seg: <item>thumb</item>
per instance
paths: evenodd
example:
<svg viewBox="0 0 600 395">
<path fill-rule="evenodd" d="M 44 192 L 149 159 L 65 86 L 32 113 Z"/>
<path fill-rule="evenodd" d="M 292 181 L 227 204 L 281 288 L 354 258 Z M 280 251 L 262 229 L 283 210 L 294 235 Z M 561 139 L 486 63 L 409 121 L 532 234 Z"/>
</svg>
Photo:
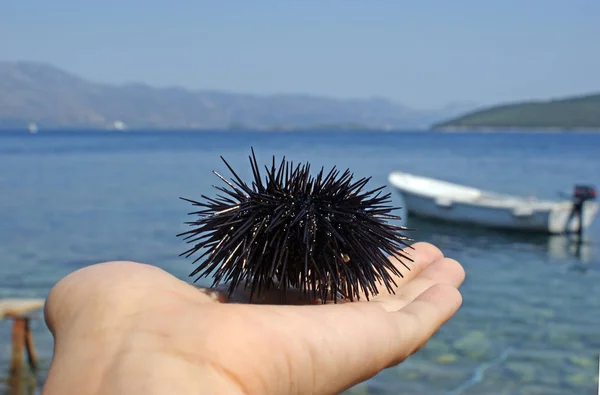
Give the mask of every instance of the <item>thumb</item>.
<svg viewBox="0 0 600 395">
<path fill-rule="evenodd" d="M 156 282 L 156 277 L 165 272 L 153 266 L 133 262 L 121 261 L 116 261 L 90 265 L 70 273 L 55 284 L 48 294 L 44 308 L 44 314 L 47 326 L 54 336 L 60 331 L 82 320 L 89 320 L 91 316 L 95 322 L 102 322 L 102 318 L 108 314 L 112 315 L 132 308 L 143 296 L 151 293 L 148 289 L 153 287 Z"/>
</svg>

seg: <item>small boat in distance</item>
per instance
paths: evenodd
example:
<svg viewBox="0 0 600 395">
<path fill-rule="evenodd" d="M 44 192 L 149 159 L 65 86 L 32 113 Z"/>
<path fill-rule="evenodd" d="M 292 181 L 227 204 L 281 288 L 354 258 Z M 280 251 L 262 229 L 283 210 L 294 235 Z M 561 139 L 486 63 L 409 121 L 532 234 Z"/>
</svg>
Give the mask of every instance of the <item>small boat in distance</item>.
<svg viewBox="0 0 600 395">
<path fill-rule="evenodd" d="M 29 122 L 28 129 L 29 133 L 33 134 L 37 133 L 39 129 L 38 128 L 37 124 L 35 122 L 31 122 L 30 124 Z"/>
<path fill-rule="evenodd" d="M 391 173 L 388 178 L 389 183 L 403 196 L 408 214 L 424 218 L 510 230 L 556 234 L 578 232 L 590 226 L 598 211 L 598 205 L 591 201 L 596 197 L 594 188 L 577 186 L 573 199 L 560 201 L 543 200 L 499 194 L 441 180 L 396 171 Z"/>
</svg>

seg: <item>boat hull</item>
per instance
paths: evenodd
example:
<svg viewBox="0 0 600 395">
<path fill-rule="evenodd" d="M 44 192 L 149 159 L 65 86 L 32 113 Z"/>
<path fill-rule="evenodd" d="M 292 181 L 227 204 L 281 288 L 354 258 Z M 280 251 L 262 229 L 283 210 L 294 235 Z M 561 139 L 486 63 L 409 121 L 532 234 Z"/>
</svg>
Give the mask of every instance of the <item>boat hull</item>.
<svg viewBox="0 0 600 395">
<path fill-rule="evenodd" d="M 404 206 L 409 215 L 455 223 L 468 224 L 486 227 L 527 232 L 538 232 L 556 234 L 576 231 L 579 225 L 579 220 L 575 218 L 569 222 L 572 206 L 570 202 L 558 202 L 550 204 L 537 205 L 524 199 L 520 200 L 509 196 L 505 205 L 493 201 L 487 204 L 474 201 L 462 201 L 450 195 L 428 195 L 404 188 L 401 180 L 390 177 L 391 184 L 403 197 L 405 202 Z M 591 202 L 586 202 L 583 209 L 583 229 L 589 227 L 598 212 L 598 204 Z M 472 194 L 475 190 L 465 186 L 463 190 L 457 189 L 461 194 Z M 444 183 L 443 188 L 462 188 L 462 186 Z M 408 180 L 407 184 L 411 184 L 412 180 Z"/>
<path fill-rule="evenodd" d="M 424 218 L 503 229 L 550 233 L 554 234 L 565 232 L 570 212 L 570 208 L 557 209 L 541 211 L 534 211 L 531 215 L 521 216 L 514 215 L 513 210 L 502 208 L 487 207 L 461 203 L 454 203 L 450 205 L 438 205 L 434 198 L 420 196 L 400 191 L 403 196 L 408 214 Z M 589 227 L 598 208 L 586 204 L 584 211 L 584 228 Z M 571 221 L 568 231 L 576 231 L 578 224 L 578 219 Z"/>
</svg>

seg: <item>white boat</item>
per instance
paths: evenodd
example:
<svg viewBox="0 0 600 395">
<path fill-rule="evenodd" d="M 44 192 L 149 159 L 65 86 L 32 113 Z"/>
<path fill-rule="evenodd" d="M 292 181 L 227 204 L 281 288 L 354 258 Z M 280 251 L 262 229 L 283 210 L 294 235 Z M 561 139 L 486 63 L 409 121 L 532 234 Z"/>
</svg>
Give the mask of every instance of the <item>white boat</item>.
<svg viewBox="0 0 600 395">
<path fill-rule="evenodd" d="M 30 124 L 29 122 L 28 129 L 29 133 L 33 134 L 37 133 L 39 129 L 38 128 L 37 124 L 35 122 L 31 122 Z"/>
<path fill-rule="evenodd" d="M 575 217 L 569 220 L 574 203 L 570 200 L 558 201 L 542 200 L 505 195 L 485 191 L 472 187 L 456 184 L 441 180 L 409 174 L 397 171 L 390 174 L 388 178 L 389 183 L 401 193 L 404 199 L 406 209 L 410 215 L 452 222 L 480 225 L 486 227 L 524 231 L 550 233 L 554 234 L 577 231 L 579 224 L 579 218 Z M 591 201 L 586 201 L 583 206 L 582 215 L 583 229 L 589 227 L 598 212 L 598 205 Z"/>
</svg>

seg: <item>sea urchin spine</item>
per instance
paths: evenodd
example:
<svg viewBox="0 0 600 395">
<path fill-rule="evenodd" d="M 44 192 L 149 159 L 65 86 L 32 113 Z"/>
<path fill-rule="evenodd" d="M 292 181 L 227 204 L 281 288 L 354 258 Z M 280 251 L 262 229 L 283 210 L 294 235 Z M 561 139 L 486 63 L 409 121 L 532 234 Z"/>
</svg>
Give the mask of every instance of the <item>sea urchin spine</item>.
<svg viewBox="0 0 600 395">
<path fill-rule="evenodd" d="M 288 289 L 299 289 L 313 300 L 319 298 L 323 304 L 332 299 L 335 303 L 340 296 L 352 300 L 378 294 L 377 284 L 383 283 L 392 294 L 395 277 L 403 275 L 387 256 L 394 255 L 408 268 L 401 259 L 410 259 L 402 250 L 411 239 L 399 233 L 409 228 L 389 224 L 385 220 L 397 220 L 401 218 L 390 214 L 394 207 L 388 206 L 390 194 L 381 196 L 382 187 L 363 193 L 363 189 L 371 178 L 363 178 L 355 182 L 349 169 L 342 173 L 334 167 L 326 175 L 322 167 L 316 177 L 310 176 L 310 163 L 295 166 L 283 158 L 280 165 L 276 166 L 274 157 L 270 168 L 266 166 L 266 178 L 262 179 L 253 149 L 250 162 L 254 178 L 251 187 L 241 180 L 225 159 L 221 158 L 234 177 L 229 180 L 214 172 L 229 188 L 213 186 L 223 193 L 212 199 L 203 195 L 204 202 L 181 198 L 203 209 L 189 214 L 201 217 L 197 221 L 187 222 L 193 229 L 180 234 L 193 247 L 181 254 L 187 257 L 205 249 L 193 263 L 205 258 L 189 276 L 206 277 L 214 272 L 213 288 L 226 281 L 229 295 L 241 284 L 250 291 L 250 297 L 273 288 L 280 290 L 284 301 Z"/>
</svg>

